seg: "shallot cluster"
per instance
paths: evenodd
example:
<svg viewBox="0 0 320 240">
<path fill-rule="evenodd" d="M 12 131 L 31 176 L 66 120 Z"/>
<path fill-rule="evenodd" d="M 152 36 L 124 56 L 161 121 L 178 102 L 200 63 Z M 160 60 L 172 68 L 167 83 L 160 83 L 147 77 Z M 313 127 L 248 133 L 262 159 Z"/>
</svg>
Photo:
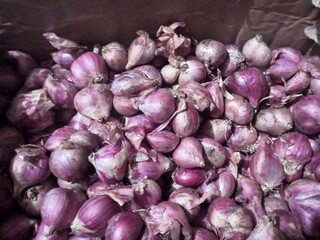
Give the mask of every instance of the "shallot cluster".
<svg viewBox="0 0 320 240">
<path fill-rule="evenodd" d="M 49 32 L 42 34 L 54 48 L 49 61 L 38 62 L 30 54 L 14 50 L 6 52 L 4 63 L 0 65 L 0 141 L 0 238 L 6 240 L 82 239 L 131 240 L 171 240 L 260 239 L 287 240 L 320 239 L 320 57 L 305 56 L 298 50 L 288 47 L 270 49 L 261 34 L 249 39 L 241 46 L 225 44 L 214 39 L 195 40 L 189 34 L 185 22 L 175 22 L 170 25 L 161 27 L 152 35 L 140 29 L 128 47 L 118 42 L 100 43 L 92 49 Z"/>
</svg>

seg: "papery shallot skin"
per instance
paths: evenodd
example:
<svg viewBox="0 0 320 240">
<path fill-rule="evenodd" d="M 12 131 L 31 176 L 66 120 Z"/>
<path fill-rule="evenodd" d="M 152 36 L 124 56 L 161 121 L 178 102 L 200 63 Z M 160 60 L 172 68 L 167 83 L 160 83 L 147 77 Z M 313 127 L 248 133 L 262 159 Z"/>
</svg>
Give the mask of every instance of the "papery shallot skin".
<svg viewBox="0 0 320 240">
<path fill-rule="evenodd" d="M 179 240 L 182 234 L 186 240 L 192 240 L 192 230 L 186 215 L 184 211 L 179 204 L 172 202 L 168 201 L 164 201 L 160 203 L 149 208 L 145 220 L 146 225 L 149 230 L 152 234 L 152 235 L 156 235 L 161 234 L 164 239 Z"/>
<path fill-rule="evenodd" d="M 262 239 L 271 240 L 285 240 L 287 239 L 285 235 L 276 227 L 272 220 L 268 216 L 264 216 L 258 223 L 247 239 L 250 240 L 258 240 Z"/>
<path fill-rule="evenodd" d="M 128 161 L 131 154 L 131 145 L 127 140 L 123 139 L 119 139 L 115 145 L 106 145 L 100 149 L 96 152 L 91 153 L 89 157 L 89 162 L 94 166 L 97 173 L 101 181 L 108 182 L 108 180 L 122 180 L 126 173 L 128 165 Z"/>
<path fill-rule="evenodd" d="M 211 203 L 209 207 L 207 216 L 209 223 L 210 229 L 215 229 L 219 234 L 222 238 L 231 239 L 235 238 L 236 239 L 241 239 L 245 240 L 250 234 L 253 229 L 254 225 L 250 212 L 246 209 L 236 204 L 233 199 L 225 197 L 221 197 L 216 199 Z"/>
</svg>

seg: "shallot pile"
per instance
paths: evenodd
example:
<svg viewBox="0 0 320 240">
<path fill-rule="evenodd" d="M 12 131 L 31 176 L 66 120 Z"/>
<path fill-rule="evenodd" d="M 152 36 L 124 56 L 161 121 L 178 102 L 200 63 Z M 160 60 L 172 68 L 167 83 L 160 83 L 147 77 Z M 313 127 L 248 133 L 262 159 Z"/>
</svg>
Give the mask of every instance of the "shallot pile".
<svg viewBox="0 0 320 240">
<path fill-rule="evenodd" d="M 0 68 L 0 142 L 0 239 L 71 240 L 87 239 L 126 240 L 184 239 L 189 240 L 242 239 L 259 240 L 263 239 L 284 240 L 320 239 L 320 57 L 305 56 L 297 50 L 289 47 L 270 49 L 260 35 L 248 39 L 243 46 L 222 43 L 213 39 L 196 40 L 189 36 L 185 22 L 176 22 L 168 26 L 161 26 L 153 37 L 141 29 L 128 47 L 118 42 L 100 43 L 92 47 L 84 46 L 50 32 L 42 34 L 54 48 L 52 59 L 40 63 L 29 54 L 16 50 L 8 51 Z"/>
</svg>

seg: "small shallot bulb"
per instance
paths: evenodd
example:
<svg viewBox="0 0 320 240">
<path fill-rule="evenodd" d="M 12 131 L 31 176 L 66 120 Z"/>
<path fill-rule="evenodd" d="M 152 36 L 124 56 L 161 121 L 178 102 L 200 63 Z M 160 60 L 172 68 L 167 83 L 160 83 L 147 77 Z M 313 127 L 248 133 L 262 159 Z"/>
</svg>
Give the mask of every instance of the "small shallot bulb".
<svg viewBox="0 0 320 240">
<path fill-rule="evenodd" d="M 37 89 L 42 88 L 43 85 L 45 81 L 49 74 L 52 74 L 52 71 L 48 69 L 42 68 L 34 68 L 27 77 L 25 81 L 24 85 L 21 91 L 23 91 L 25 92 Z"/>
<path fill-rule="evenodd" d="M 11 161 L 10 166 L 10 175 L 13 181 L 14 185 L 14 196 L 17 197 L 20 192 L 26 188 L 40 183 L 47 179 L 50 174 L 49 164 L 48 157 L 45 153 L 47 151 L 39 145 L 22 145 L 20 148 L 16 149 L 16 154 Z"/>
<path fill-rule="evenodd" d="M 270 49 L 263 40 L 262 36 L 258 34 L 254 37 L 246 41 L 242 49 L 242 53 L 245 58 L 247 62 L 248 66 L 255 67 L 262 69 L 266 68 L 270 64 L 272 57 L 272 53 Z"/>
<path fill-rule="evenodd" d="M 293 120 L 292 115 L 289 109 L 284 107 L 282 108 L 270 108 L 264 109 L 259 111 L 255 118 L 255 122 L 254 125 L 257 130 L 267 133 L 273 136 L 277 136 L 282 134 L 292 129 L 293 127 Z"/>
<path fill-rule="evenodd" d="M 273 82 L 279 84 L 283 84 L 283 82 L 287 80 L 293 76 L 299 71 L 299 67 L 298 63 L 292 61 L 287 59 L 283 59 L 281 58 L 277 60 L 272 64 L 270 66 L 266 71 L 265 74 L 270 77 Z"/>
<path fill-rule="evenodd" d="M 102 56 L 106 62 L 109 68 L 117 72 L 123 72 L 127 63 L 128 60 L 127 51 L 123 45 L 117 42 L 112 42 L 102 47 Z"/>
<path fill-rule="evenodd" d="M 214 119 L 222 117 L 224 113 L 225 109 L 225 100 L 222 91 L 221 87 L 219 86 L 219 82 L 213 81 L 211 81 L 206 87 L 206 88 L 210 94 L 214 103 L 216 107 L 211 111 L 209 113 L 209 117 L 212 119 Z"/>
<path fill-rule="evenodd" d="M 132 116 L 138 113 L 139 109 L 136 109 L 134 106 L 135 99 L 130 97 L 124 96 L 119 96 L 115 95 L 113 98 L 113 107 L 119 114 L 129 117 L 127 116 Z"/>
<path fill-rule="evenodd" d="M 200 126 L 199 130 L 199 134 L 209 137 L 213 139 L 222 144 L 223 143 L 229 138 L 232 132 L 231 131 L 231 122 L 227 120 L 223 119 L 210 119 L 208 120 L 203 122 Z"/>
<path fill-rule="evenodd" d="M 113 200 L 107 196 L 95 196 L 85 201 L 77 213 L 71 225 L 71 229 L 73 234 L 78 236 L 104 237 L 106 228 L 108 225 L 108 220 L 112 218 L 115 215 L 120 212 L 120 206 Z"/>
<path fill-rule="evenodd" d="M 276 154 L 279 158 L 283 166 L 286 177 L 286 182 L 291 182 L 302 177 L 303 168 L 310 160 L 313 152 L 310 143 L 308 139 L 305 135 L 298 132 L 291 132 L 281 135 L 279 138 L 275 140 L 274 150 Z"/>
<path fill-rule="evenodd" d="M 77 93 L 74 98 L 74 105 L 77 111 L 84 116 L 91 118 L 91 119 L 103 122 L 107 120 L 111 114 L 113 95 L 111 91 L 110 92 L 110 87 L 106 84 L 93 84 L 84 88 Z"/>
<path fill-rule="evenodd" d="M 53 60 L 58 64 L 67 69 L 71 69 L 70 68 L 72 64 L 84 51 L 83 49 L 67 50 L 64 49 L 60 50 L 51 54 Z"/>
<path fill-rule="evenodd" d="M 250 68 L 243 69 L 236 72 L 232 75 L 228 77 L 224 80 L 224 84 L 225 84 L 227 89 L 233 93 L 237 94 L 248 99 L 251 104 L 255 107 L 257 107 L 261 99 L 267 94 L 268 88 L 266 78 L 261 70 L 253 67 L 248 67 Z"/>
<path fill-rule="evenodd" d="M 197 186 L 201 184 L 206 180 L 207 176 L 205 169 L 197 168 L 193 168 L 189 169 L 185 168 L 177 167 L 175 171 L 173 172 L 172 177 L 173 181 L 178 184 L 185 187 L 192 187 Z"/>
<path fill-rule="evenodd" d="M 220 168 L 217 176 L 212 182 L 208 183 L 205 182 L 196 190 L 200 193 L 206 195 L 206 200 L 210 203 L 215 199 L 219 197 L 231 197 L 233 194 L 236 188 L 236 181 L 232 174 L 227 171 L 224 169 Z"/>
<path fill-rule="evenodd" d="M 319 216 L 320 207 L 319 203 L 320 199 L 319 193 L 320 189 L 320 184 L 318 181 L 307 179 L 298 179 L 290 184 L 285 190 L 284 194 L 289 206 L 292 213 L 296 214 L 302 226 L 303 231 L 305 235 L 309 239 L 318 239 L 320 236 L 320 231 L 319 227 L 320 221 L 320 214 Z"/>
<path fill-rule="evenodd" d="M 202 147 L 204 155 L 205 160 L 211 165 L 214 167 L 218 168 L 222 167 L 225 163 L 227 158 L 227 153 L 224 147 L 217 141 L 211 138 L 207 137 L 199 137 L 198 139 Z"/>
<path fill-rule="evenodd" d="M 45 89 L 38 89 L 25 93 L 16 95 L 12 102 L 10 107 L 5 116 L 9 119 L 9 121 L 19 128 L 27 132 L 31 133 L 35 133 L 39 132 L 52 125 L 53 125 L 55 118 L 53 110 L 54 104 L 51 100 L 47 95 Z"/>
<path fill-rule="evenodd" d="M 202 61 L 207 65 L 216 67 L 223 63 L 225 60 L 227 56 L 227 52 L 225 47 L 221 42 L 211 39 L 207 39 L 203 40 L 196 46 L 195 55 Z"/>
<path fill-rule="evenodd" d="M 286 237 L 286 239 L 299 240 L 304 240 L 305 238 L 303 235 L 302 228 L 300 223 L 299 220 L 296 215 L 288 211 L 281 209 L 277 209 L 279 210 L 276 210 L 271 213 L 271 217 L 274 219 L 275 225 L 278 228 L 283 232 Z"/>
<path fill-rule="evenodd" d="M 140 30 L 137 32 L 138 38 L 134 39 L 130 46 L 128 50 L 128 61 L 125 67 L 127 70 L 139 65 L 145 64 L 151 61 L 155 56 L 156 45 L 154 41 L 150 38 L 147 32 Z"/>
<path fill-rule="evenodd" d="M 194 137 L 186 137 L 181 139 L 180 143 L 176 149 L 174 151 L 172 155 L 173 159 L 174 162 L 179 166 L 185 168 L 189 168 L 204 167 L 205 165 L 201 143 Z"/>
<path fill-rule="evenodd" d="M 106 182 L 109 180 L 122 180 L 125 175 L 127 169 L 128 163 L 129 158 L 131 154 L 131 147 L 130 143 L 126 140 L 119 139 L 115 145 L 106 145 L 98 150 L 97 152 L 92 153 L 89 157 L 89 162 L 94 166 L 97 173 L 101 181 Z"/>
<path fill-rule="evenodd" d="M 60 146 L 66 139 L 70 138 L 71 135 L 77 131 L 77 130 L 74 129 L 68 126 L 64 126 L 66 127 L 59 128 L 54 131 L 49 137 L 45 143 L 45 145 L 44 145 L 47 150 L 52 151 Z"/>
<path fill-rule="evenodd" d="M 215 108 L 215 104 L 213 101 L 212 97 L 209 92 L 204 86 L 197 82 L 192 80 L 189 80 L 189 81 L 179 84 L 177 90 L 183 92 L 187 96 L 186 100 L 190 103 L 194 105 L 194 106 L 198 111 L 203 112 L 206 108 L 210 111 L 214 110 Z"/>
<path fill-rule="evenodd" d="M 269 95 L 266 103 L 272 107 L 274 107 L 278 108 L 283 107 L 286 102 L 284 101 L 283 101 L 286 97 L 285 87 L 281 85 L 274 85 L 270 86 L 270 88 Z"/>
<path fill-rule="evenodd" d="M 233 94 L 233 98 L 228 99 L 228 97 L 225 101 L 225 116 L 230 120 L 239 125 L 245 125 L 249 124 L 252 120 L 254 116 L 254 107 L 245 98 L 235 94 Z"/>
<path fill-rule="evenodd" d="M 198 58 L 194 57 L 189 57 L 185 59 L 187 60 L 181 62 L 179 66 L 180 72 L 178 79 L 179 84 L 183 83 L 187 81 L 192 80 L 198 82 L 202 82 L 206 76 L 206 70 L 204 65 Z"/>
<path fill-rule="evenodd" d="M 144 224 L 141 218 L 138 213 L 132 212 L 120 212 L 111 218 L 108 222 L 108 226 L 105 233 L 105 238 L 109 240 L 135 240 L 139 239 L 139 236 L 143 228 Z"/>
<path fill-rule="evenodd" d="M 154 205 L 159 204 L 157 203 L 161 202 L 162 196 L 162 190 L 158 183 L 155 181 L 150 179 L 144 178 L 144 179 L 132 185 L 134 196 L 131 204 L 132 204 L 133 209 L 147 209 Z"/>
<path fill-rule="evenodd" d="M 68 81 L 64 79 L 57 79 L 50 75 L 49 75 L 45 81 L 43 87 L 47 92 L 49 96 L 55 105 L 57 107 L 67 109 L 74 108 L 74 106 L 73 99 L 77 92 L 78 92 L 78 88 L 73 83 Z"/>
<path fill-rule="evenodd" d="M 161 71 L 160 71 L 164 81 L 167 84 L 173 84 L 178 78 L 180 74 L 180 69 L 170 64 L 168 64 L 163 67 L 162 67 Z"/>
<path fill-rule="evenodd" d="M 238 151 L 246 152 L 250 152 L 250 147 L 257 141 L 258 137 L 258 133 L 256 129 L 252 126 L 237 126 L 228 140 L 228 146 L 232 148 L 233 150 Z"/>
<path fill-rule="evenodd" d="M 77 213 L 78 210 L 84 202 L 85 202 L 86 198 L 85 194 L 80 191 L 75 191 L 67 189 L 61 188 L 54 188 L 47 192 L 44 198 L 41 206 L 41 210 L 42 224 L 44 224 L 44 231 L 43 229 L 45 235 L 51 235 L 53 232 L 68 229 Z"/>
<path fill-rule="evenodd" d="M 300 71 L 288 80 L 285 86 L 286 94 L 290 95 L 291 94 L 297 94 L 301 93 L 307 89 L 308 88 L 311 81 L 310 75 L 304 72 Z"/>
<path fill-rule="evenodd" d="M 148 119 L 154 123 L 162 123 L 169 119 L 171 117 L 175 110 L 175 102 L 174 98 L 172 94 L 169 90 L 164 88 L 161 88 L 156 91 L 151 93 L 148 95 L 138 103 L 139 107 L 139 108 L 145 115 Z"/>
<path fill-rule="evenodd" d="M 149 64 L 145 64 L 134 68 L 133 70 L 138 71 L 139 71 L 146 76 L 145 77 L 152 81 L 155 81 L 157 87 L 161 87 L 162 83 L 162 77 L 160 71 L 154 66 Z"/>
<path fill-rule="evenodd" d="M 70 69 L 70 73 L 72 80 L 79 89 L 83 88 L 93 83 L 104 83 L 108 72 L 106 63 L 102 56 L 96 53 L 92 52 L 87 52 L 83 54 L 73 62 Z"/>
<path fill-rule="evenodd" d="M 285 174 L 283 168 L 280 161 L 278 157 L 274 151 L 274 145 L 269 139 L 264 142 L 260 143 L 250 162 L 250 172 L 255 180 L 261 185 L 262 189 L 266 192 L 271 190 L 280 185 L 285 178 Z"/>
<path fill-rule="evenodd" d="M 171 152 L 176 148 L 179 143 L 180 139 L 179 138 L 175 133 L 168 131 L 154 131 L 152 132 L 147 134 L 146 137 L 147 140 L 151 147 L 155 150 L 162 153 L 167 153 Z"/>
<path fill-rule="evenodd" d="M 208 211 L 207 216 L 209 223 L 210 229 L 214 230 L 214 229 L 218 232 L 221 239 L 246 239 L 250 234 L 253 229 L 254 225 L 253 220 L 250 213 L 247 209 L 236 204 L 234 200 L 226 197 L 221 197 L 214 200 L 210 205 Z"/>
<path fill-rule="evenodd" d="M 308 96 L 303 96 L 300 100 L 293 105 L 292 114 L 295 126 L 300 132 L 311 135 L 316 134 L 320 132 L 320 122 L 318 118 L 318 117 L 320 113 L 320 96 L 316 95 L 306 95 Z"/>
<path fill-rule="evenodd" d="M 190 136 L 196 133 L 200 125 L 200 117 L 199 113 L 193 105 L 189 103 L 188 102 L 185 110 L 178 113 L 173 119 L 171 125 L 172 123 L 172 128 L 175 133 L 180 137 L 183 137 Z"/>
<path fill-rule="evenodd" d="M 74 181 L 78 180 L 82 178 L 89 165 L 88 156 L 90 151 L 86 147 L 82 146 L 77 146 L 73 142 L 65 141 L 61 146 L 52 151 L 49 160 L 49 164 L 51 172 L 58 178 L 68 181 Z"/>
</svg>

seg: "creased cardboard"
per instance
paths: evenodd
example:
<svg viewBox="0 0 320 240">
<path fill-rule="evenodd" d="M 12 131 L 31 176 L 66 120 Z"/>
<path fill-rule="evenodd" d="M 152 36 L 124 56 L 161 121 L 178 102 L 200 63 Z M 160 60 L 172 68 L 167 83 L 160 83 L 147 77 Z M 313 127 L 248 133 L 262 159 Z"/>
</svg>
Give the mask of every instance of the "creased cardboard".
<svg viewBox="0 0 320 240">
<path fill-rule="evenodd" d="M 97 43 L 104 44 L 114 40 L 119 41 L 128 46 L 135 37 L 135 32 L 140 29 L 147 30 L 153 37 L 160 25 L 170 23 L 174 21 L 185 21 L 190 31 L 190 35 L 199 40 L 206 38 L 213 38 L 226 43 L 235 43 L 241 46 L 245 41 L 258 33 L 263 35 L 265 41 L 273 48 L 284 46 L 296 47 L 305 53 L 315 46 L 313 41 L 318 41 L 317 27 L 316 22 L 319 17 L 319 9 L 312 4 L 319 6 L 319 1 L 313 0 L 191 0 L 168 0 L 157 1 L 135 0 L 130 1 L 124 0 L 76 0 L 58 0 L 54 1 L 44 0 L 0 0 L 0 51 L 1 55 L 9 49 L 19 49 L 33 54 L 36 58 L 43 59 L 48 58 L 50 51 L 54 50 L 41 34 L 51 31 L 62 37 L 72 39 L 80 44 L 91 45 Z M 307 38 L 304 31 L 307 26 L 306 33 L 311 39 Z"/>
</svg>

